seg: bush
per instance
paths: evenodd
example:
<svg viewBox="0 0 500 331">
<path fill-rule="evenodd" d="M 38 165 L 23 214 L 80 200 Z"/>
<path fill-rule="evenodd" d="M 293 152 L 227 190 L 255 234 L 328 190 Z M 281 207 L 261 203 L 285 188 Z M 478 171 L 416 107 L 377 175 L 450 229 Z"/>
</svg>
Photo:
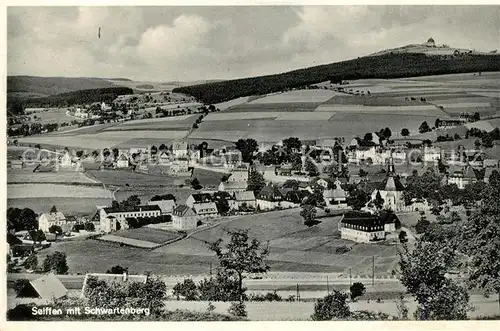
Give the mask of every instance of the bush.
<svg viewBox="0 0 500 331">
<path fill-rule="evenodd" d="M 350 248 L 344 245 L 345 246 L 337 247 L 335 251 L 337 255 L 338 254 L 342 254 L 346 253 L 350 251 Z"/>
<path fill-rule="evenodd" d="M 359 282 L 354 282 L 350 287 L 350 294 L 351 300 L 355 301 L 356 298 L 363 295 L 365 293 L 366 289 L 363 283 Z"/>
<path fill-rule="evenodd" d="M 95 225 L 91 222 L 86 222 L 84 225 L 84 230 L 90 232 L 94 232 L 95 230 Z"/>
<path fill-rule="evenodd" d="M 53 225 L 49 227 L 49 233 L 54 233 L 58 235 L 62 234 L 62 232 L 63 232 L 61 227 L 57 225 Z"/>
<path fill-rule="evenodd" d="M 334 290 L 334 292 L 324 297 L 317 300 L 314 307 L 314 314 L 310 317 L 316 321 L 338 319 L 345 319 L 349 317 L 351 313 L 347 301 L 348 295 L 339 291 Z"/>
<path fill-rule="evenodd" d="M 32 313 L 32 309 L 34 305 L 35 304 L 29 303 L 31 304 L 21 304 L 17 305 L 13 308 L 8 310 L 7 313 L 7 320 L 10 321 L 19 321 L 36 320 L 37 318 Z"/>
<path fill-rule="evenodd" d="M 26 269 L 37 270 L 38 266 L 38 260 L 36 255 L 35 254 L 31 254 L 25 261 L 23 265 Z"/>
<path fill-rule="evenodd" d="M 237 302 L 232 302 L 229 309 L 228 308 L 228 313 L 233 316 L 240 317 L 247 317 L 246 307 L 244 303 L 239 301 Z"/>
<path fill-rule="evenodd" d="M 182 296 L 186 300 L 196 300 L 198 296 L 198 290 L 196 285 L 192 279 L 184 279 L 183 283 L 178 283 L 174 286 L 173 291 L 173 295 L 177 297 L 178 301 L 180 296 Z"/>
<path fill-rule="evenodd" d="M 44 272 L 48 272 L 52 271 L 56 274 L 65 274 L 68 272 L 68 268 L 66 260 L 66 254 L 58 251 L 55 252 L 55 253 L 51 255 L 47 255 L 44 261 L 43 266 L 43 270 Z"/>
<path fill-rule="evenodd" d="M 128 268 L 121 267 L 120 265 L 115 265 L 117 266 L 114 266 L 110 269 L 105 272 L 108 274 L 122 274 L 128 272 Z"/>
</svg>

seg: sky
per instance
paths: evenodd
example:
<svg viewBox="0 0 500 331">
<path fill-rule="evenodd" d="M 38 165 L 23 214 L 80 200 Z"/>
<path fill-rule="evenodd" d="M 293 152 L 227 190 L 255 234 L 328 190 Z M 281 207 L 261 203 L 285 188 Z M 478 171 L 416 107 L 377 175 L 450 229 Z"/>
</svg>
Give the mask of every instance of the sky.
<svg viewBox="0 0 500 331">
<path fill-rule="evenodd" d="M 146 81 L 187 81 L 211 79 L 229 79 L 279 73 L 301 68 L 355 58 L 389 48 L 424 42 L 431 36 L 439 44 L 446 44 L 454 47 L 489 51 L 500 48 L 500 6 L 272 6 L 152 7 L 129 6 L 125 7 L 7 7 L 7 70 L 9 75 L 59 76 L 74 77 L 118 77 Z M 98 39 L 99 26 L 102 34 Z"/>
</svg>

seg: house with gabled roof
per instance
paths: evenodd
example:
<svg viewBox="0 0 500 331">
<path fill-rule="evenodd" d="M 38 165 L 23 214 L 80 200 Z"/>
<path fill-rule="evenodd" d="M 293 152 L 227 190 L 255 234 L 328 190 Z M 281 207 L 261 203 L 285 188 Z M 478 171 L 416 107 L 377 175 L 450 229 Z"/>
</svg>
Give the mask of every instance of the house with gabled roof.
<svg viewBox="0 0 500 331">
<path fill-rule="evenodd" d="M 54 225 L 62 227 L 62 226 L 66 224 L 67 221 L 65 215 L 61 212 L 58 211 L 55 206 L 53 206 L 49 213 L 41 213 L 38 219 L 38 226 L 39 230 L 41 230 L 45 232 L 49 232 L 50 227 Z"/>
<path fill-rule="evenodd" d="M 205 203 L 198 203 L 193 205 L 193 207 L 192 207 L 199 219 L 203 218 L 207 218 L 214 217 L 218 215 L 218 210 L 216 205 L 215 202 L 207 202 Z"/>
<path fill-rule="evenodd" d="M 213 198 L 211 194 L 207 193 L 193 193 L 186 199 L 186 203 L 185 203 L 188 207 L 193 208 L 195 204 L 213 202 Z"/>
<path fill-rule="evenodd" d="M 128 155 L 127 155 L 123 153 L 121 154 L 120 154 L 116 162 L 116 167 L 119 168 L 127 168 L 130 166 L 129 161 Z"/>
<path fill-rule="evenodd" d="M 176 206 L 176 204 L 174 200 L 156 200 L 154 201 L 150 201 L 149 200 L 148 205 L 157 205 L 161 210 L 161 214 L 163 215 L 167 215 L 172 213 Z"/>
<path fill-rule="evenodd" d="M 140 218 L 157 217 L 161 215 L 161 210 L 159 206 L 155 205 L 141 205 L 139 206 L 117 207 L 109 207 L 101 208 L 99 212 L 100 226 L 101 232 L 105 232 L 108 233 L 122 229 L 129 229 L 127 218 Z"/>
<path fill-rule="evenodd" d="M 323 198 L 325 202 L 326 206 L 324 207 L 331 209 L 348 209 L 347 201 L 346 197 L 347 195 L 345 190 L 341 187 L 341 183 L 338 179 L 334 183 L 334 188 L 323 191 Z"/>
<path fill-rule="evenodd" d="M 179 205 L 172 211 L 172 224 L 173 228 L 180 230 L 185 230 L 196 229 L 198 222 L 198 217 L 195 211 L 190 207 L 186 205 Z"/>
<path fill-rule="evenodd" d="M 248 186 L 247 182 L 243 182 L 233 181 L 232 182 L 228 181 L 226 182 L 221 182 L 218 187 L 218 190 L 221 191 L 232 193 L 241 192 L 246 191 L 246 190 Z"/>
<path fill-rule="evenodd" d="M 46 300 L 52 300 L 59 299 L 64 297 L 68 294 L 68 290 L 65 287 L 57 277 L 57 276 L 51 273 L 31 281 L 18 293 L 17 297 L 33 297 Z"/>
<path fill-rule="evenodd" d="M 236 210 L 241 209 L 239 208 L 245 207 L 256 208 L 256 199 L 253 191 L 239 191 L 241 192 L 236 192 L 234 195 L 234 200 L 230 201 L 230 208 Z"/>
<path fill-rule="evenodd" d="M 172 151 L 174 158 L 187 158 L 188 156 L 188 145 L 186 141 L 184 140 L 180 140 L 178 141 L 174 141 L 172 147 Z"/>
<path fill-rule="evenodd" d="M 278 187 L 271 185 L 267 185 L 262 189 L 257 196 L 256 202 L 258 207 L 262 210 L 271 210 L 277 208 L 283 200 L 283 196 Z"/>
</svg>

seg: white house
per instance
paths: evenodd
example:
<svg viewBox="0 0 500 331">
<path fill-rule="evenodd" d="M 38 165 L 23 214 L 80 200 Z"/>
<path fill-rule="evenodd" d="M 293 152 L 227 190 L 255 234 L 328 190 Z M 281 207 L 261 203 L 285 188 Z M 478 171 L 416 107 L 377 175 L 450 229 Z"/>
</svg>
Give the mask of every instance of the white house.
<svg viewBox="0 0 500 331">
<path fill-rule="evenodd" d="M 248 184 L 245 182 L 231 182 L 227 181 L 229 182 L 221 182 L 218 187 L 219 192 L 220 191 L 232 193 L 241 192 L 246 191 Z"/>
<path fill-rule="evenodd" d="M 325 179 L 321 178 L 316 181 L 316 184 L 324 188 L 325 189 L 329 188 L 328 187 L 328 183 Z"/>
<path fill-rule="evenodd" d="M 248 168 L 244 166 L 239 166 L 231 170 L 228 180 L 228 182 L 247 182 L 249 177 Z"/>
<path fill-rule="evenodd" d="M 65 216 L 63 213 L 53 209 L 51 212 L 47 213 L 43 213 L 39 216 L 38 223 L 38 228 L 43 231 L 45 232 L 49 232 L 49 228 L 54 225 L 60 226 L 62 227 L 67 221 Z"/>
<path fill-rule="evenodd" d="M 175 141 L 173 142 L 172 151 L 174 158 L 186 158 L 187 160 L 188 154 L 188 145 L 186 141 Z"/>
<path fill-rule="evenodd" d="M 441 160 L 441 148 L 439 147 L 430 147 L 426 146 L 424 149 L 424 153 L 423 160 L 425 162 L 437 162 L 440 158 Z"/>
<path fill-rule="evenodd" d="M 170 156 L 167 151 L 161 151 L 159 154 L 158 159 L 158 163 L 161 165 L 170 165 L 172 161 Z"/>
<path fill-rule="evenodd" d="M 60 166 L 63 168 L 71 168 L 73 163 L 72 162 L 72 158 L 69 153 L 70 152 L 65 152 L 60 159 Z"/>
<path fill-rule="evenodd" d="M 184 173 L 188 172 L 189 168 L 189 160 L 185 158 L 178 158 L 180 159 L 176 159 L 172 160 L 170 167 L 170 170 L 174 173 Z"/>
<path fill-rule="evenodd" d="M 129 161 L 128 157 L 124 154 L 121 154 L 118 158 L 117 162 L 116 164 L 117 168 L 128 168 L 129 166 Z"/>
<path fill-rule="evenodd" d="M 195 204 L 197 204 L 213 202 L 213 199 L 210 193 L 196 193 L 191 195 L 186 199 L 186 205 L 191 208 L 193 208 Z"/>
<path fill-rule="evenodd" d="M 335 187 L 334 189 L 326 190 L 323 191 L 323 198 L 326 204 L 326 208 L 333 209 L 347 209 L 349 208 L 347 204 L 346 193 L 344 189 L 342 189 L 340 180 L 336 180 L 334 183 Z"/>
<path fill-rule="evenodd" d="M 244 206 L 251 208 L 256 208 L 256 199 L 253 191 L 240 191 L 242 192 L 238 192 L 234 193 L 235 199 L 230 201 L 230 208 L 236 210 L 240 209 L 243 205 Z"/>
<path fill-rule="evenodd" d="M 197 216 L 201 219 L 201 218 L 205 218 L 214 217 L 218 215 L 218 211 L 215 202 L 208 202 L 204 203 L 200 203 L 194 204 L 193 208 Z"/>
<path fill-rule="evenodd" d="M 185 205 L 179 205 L 173 210 L 172 217 L 172 224 L 173 228 L 180 230 L 185 230 L 196 229 L 198 221 L 198 217 L 193 209 Z"/>
</svg>

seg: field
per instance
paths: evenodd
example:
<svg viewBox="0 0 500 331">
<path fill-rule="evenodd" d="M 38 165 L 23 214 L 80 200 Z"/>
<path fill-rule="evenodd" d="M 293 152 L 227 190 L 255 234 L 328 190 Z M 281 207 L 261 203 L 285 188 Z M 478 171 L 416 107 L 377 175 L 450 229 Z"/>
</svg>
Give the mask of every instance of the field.
<svg viewBox="0 0 500 331">
<path fill-rule="evenodd" d="M 53 109 L 49 109 L 30 114 L 30 119 L 34 122 L 38 122 L 42 124 L 55 123 L 61 124 L 65 122 L 69 123 L 74 120 L 81 121 L 81 119 L 74 117 L 69 116 L 65 113 L 69 110 L 65 108 L 61 108 L 59 109 L 55 108 Z"/>
<path fill-rule="evenodd" d="M 7 183 L 62 183 L 60 184 L 68 183 L 78 183 L 94 185 L 99 185 L 99 182 L 88 177 L 84 174 L 80 172 L 74 171 L 66 171 L 43 173 L 33 173 L 33 171 L 29 169 L 17 170 L 10 170 L 10 168 L 7 172 Z"/>
<path fill-rule="evenodd" d="M 114 233 L 114 235 L 121 237 L 139 240 L 151 242 L 157 244 L 162 244 L 177 238 L 179 237 L 176 233 L 159 230 L 152 229 L 147 227 L 140 228 L 127 230 L 122 230 Z"/>
<path fill-rule="evenodd" d="M 369 79 L 348 81 L 348 84 L 333 86 L 340 87 L 351 94 L 330 90 L 330 84 L 324 83 L 320 89 L 297 90 L 267 95 L 256 95 L 243 97 L 217 104 L 221 112 L 211 113 L 204 118 L 198 129 L 189 130 L 196 115 L 144 120 L 113 124 L 31 137 L 21 138 L 19 142 L 33 144 L 38 143 L 79 148 L 96 149 L 106 147 L 124 148 L 145 146 L 152 144 L 170 143 L 174 139 L 185 138 L 198 141 L 207 140 L 234 142 L 242 138 L 253 138 L 260 142 L 275 142 L 291 136 L 296 136 L 304 140 L 343 137 L 347 140 L 388 127 L 392 130 L 392 138 L 397 138 L 402 128 L 408 128 L 412 135 L 417 134 L 419 125 L 424 121 L 432 124 L 438 118 L 456 118 L 463 112 L 479 112 L 482 118 L 499 114 L 500 97 L 500 72 L 492 72 L 479 75 L 473 73 L 398 79 Z M 427 101 L 420 101 L 421 96 Z"/>
<path fill-rule="evenodd" d="M 59 211 L 63 212 L 66 215 L 83 215 L 92 216 L 97 210 L 97 206 L 110 206 L 112 198 L 85 198 L 59 197 L 33 198 L 13 198 L 7 197 L 7 207 L 20 208 L 30 208 L 37 214 L 49 211 L 51 207 L 55 205 Z"/>
<path fill-rule="evenodd" d="M 146 250 L 125 246 L 117 248 L 115 243 L 96 240 L 83 240 L 71 242 L 59 242 L 52 245 L 48 250 L 44 250 L 43 255 L 55 250 L 67 252 L 69 269 L 74 273 L 89 270 L 96 272 L 103 272 L 113 264 L 128 267 L 131 272 L 143 272 L 147 270 L 167 275 L 199 275 L 208 273 L 211 264 L 216 264 L 215 254 L 210 251 L 207 244 L 220 238 L 228 239 L 224 229 L 249 229 L 249 235 L 259 240 L 270 249 L 269 264 L 272 272 L 319 272 L 334 273 L 346 275 L 350 268 L 352 275 L 371 276 L 372 256 L 375 256 L 375 274 L 379 276 L 388 276 L 398 260 L 396 246 L 380 244 L 358 244 L 333 237 L 339 217 L 322 218 L 321 223 L 310 228 L 304 225 L 297 209 L 220 219 L 220 225 L 210 229 L 203 230 L 186 239 L 150 250 Z M 149 234 L 124 235 L 130 238 L 155 243 L 163 239 L 155 239 Z M 345 245 L 353 249 L 343 254 L 337 254 L 334 249 Z M 114 232 L 114 236 L 125 237 Z"/>
<path fill-rule="evenodd" d="M 103 188 L 93 187 L 57 184 L 48 184 L 42 183 L 30 184 L 24 183 L 26 184 L 8 184 L 7 191 L 8 197 L 13 199 L 26 198 L 43 198 L 62 197 L 85 198 L 111 198 L 111 192 Z"/>
</svg>

